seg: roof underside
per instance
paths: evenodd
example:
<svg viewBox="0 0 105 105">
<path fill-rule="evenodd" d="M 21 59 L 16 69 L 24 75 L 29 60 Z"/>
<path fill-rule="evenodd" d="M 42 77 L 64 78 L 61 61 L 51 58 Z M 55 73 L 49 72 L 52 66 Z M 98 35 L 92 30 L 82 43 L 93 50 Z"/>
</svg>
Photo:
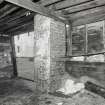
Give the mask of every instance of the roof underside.
<svg viewBox="0 0 105 105">
<path fill-rule="evenodd" d="M 100 20 L 104 20 L 105 18 L 105 0 L 32 0 L 34 3 L 45 7 L 45 8 L 49 9 L 55 13 L 58 14 L 67 20 L 69 20 L 71 21 L 73 26 L 78 25 L 84 24 Z M 34 22 L 33 20 L 34 16 L 36 13 L 25 9 L 21 7 L 15 5 L 7 2 L 5 1 L 1 1 L 0 4 L 0 33 L 3 34 L 8 34 L 14 35 L 25 32 L 34 30 L 34 25 L 33 27 Z"/>
</svg>

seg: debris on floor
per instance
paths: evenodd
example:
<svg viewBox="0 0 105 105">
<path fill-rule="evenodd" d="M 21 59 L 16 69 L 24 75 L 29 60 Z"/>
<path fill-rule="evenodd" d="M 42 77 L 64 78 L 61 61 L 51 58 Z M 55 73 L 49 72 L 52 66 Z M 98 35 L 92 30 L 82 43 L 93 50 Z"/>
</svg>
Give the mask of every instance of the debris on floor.
<svg viewBox="0 0 105 105">
<path fill-rule="evenodd" d="M 26 81 L 21 79 L 1 79 L 0 84 L 0 105 L 105 105 L 105 99 L 102 97 L 98 95 L 88 91 L 84 89 L 76 94 L 72 95 L 74 96 L 68 97 L 67 98 L 65 97 L 57 96 L 49 94 L 36 94 L 40 92 L 36 92 L 30 88 L 35 86 L 34 85 L 34 84 L 30 87 L 28 86 L 32 84 L 30 84 L 30 81 Z"/>
<path fill-rule="evenodd" d="M 59 92 L 61 92 L 65 94 L 65 95 L 72 94 L 76 93 L 76 92 L 80 91 L 85 88 L 85 85 L 82 83 L 73 83 L 76 82 L 71 79 L 67 79 L 63 87 L 57 90 Z"/>
</svg>

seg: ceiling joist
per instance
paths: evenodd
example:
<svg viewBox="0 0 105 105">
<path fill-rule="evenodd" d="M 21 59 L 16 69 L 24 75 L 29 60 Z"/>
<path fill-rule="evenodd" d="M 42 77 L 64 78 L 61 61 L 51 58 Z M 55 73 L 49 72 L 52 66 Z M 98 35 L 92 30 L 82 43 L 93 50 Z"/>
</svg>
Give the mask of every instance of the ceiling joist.
<svg viewBox="0 0 105 105">
<path fill-rule="evenodd" d="M 94 1 L 88 2 L 87 3 L 76 6 L 75 6 L 65 9 L 65 11 L 68 11 L 68 14 L 72 14 L 77 13 L 79 12 L 88 10 L 93 8 L 97 8 L 103 6 L 105 6 L 105 0 L 98 0 Z"/>
<path fill-rule="evenodd" d="M 56 4 L 55 3 L 56 10 L 60 10 L 72 7 L 76 6 L 87 3 L 87 2 L 94 1 L 92 0 L 65 0 L 61 2 L 60 2 Z"/>
<path fill-rule="evenodd" d="M 40 14 L 54 19 L 58 21 L 60 21 L 66 24 L 69 24 L 69 22 L 64 18 L 63 17 L 56 14 L 52 11 L 47 9 L 47 8 L 44 7 L 38 4 L 31 2 L 33 1 L 27 0 L 4 0 L 8 2 L 16 5 L 24 8 L 29 10 Z"/>
<path fill-rule="evenodd" d="M 0 26 L 7 23 L 14 21 L 17 19 L 18 19 L 23 16 L 26 15 L 27 11 L 27 10 L 22 9 L 18 9 L 18 11 L 12 14 L 12 13 L 9 15 L 8 15 L 5 17 L 1 19 L 0 20 Z"/>
<path fill-rule="evenodd" d="M 63 1 L 65 0 L 42 0 L 41 3 L 43 6 L 49 6 Z"/>
<path fill-rule="evenodd" d="M 101 7 L 94 8 L 87 10 L 78 12 L 78 13 L 73 14 L 69 15 L 71 14 L 67 15 L 65 16 L 68 16 L 71 20 L 75 20 L 74 21 L 78 19 L 83 18 L 88 15 L 91 14 L 97 13 L 101 14 L 105 14 L 105 6 L 101 6 Z M 93 16 L 94 18 L 94 15 Z"/>
<path fill-rule="evenodd" d="M 14 9 L 11 5 L 11 8 L 8 8 L 10 9 L 4 12 L 0 15 L 0 19 L 6 16 L 12 12 L 18 9 L 18 7 L 14 7 Z"/>
<path fill-rule="evenodd" d="M 77 26 L 91 23 L 99 21 L 105 20 L 105 11 L 103 11 L 103 14 L 98 12 L 96 13 L 89 14 L 83 17 L 76 20 L 72 21 L 72 26 Z"/>
<path fill-rule="evenodd" d="M 58 21 L 60 21 L 66 24 L 70 24 L 71 21 L 73 25 L 74 26 L 79 25 L 86 24 L 97 21 L 105 19 L 105 0 L 37 0 L 37 2 L 34 0 L 0 0 L 0 33 L 8 31 L 6 32 L 9 33 L 17 33 L 14 31 L 18 31 L 20 33 L 21 30 L 23 33 L 22 29 L 26 31 L 26 29 L 33 29 L 31 25 L 34 17 L 35 13 L 39 13 L 40 14 L 54 19 Z M 27 15 L 28 11 L 30 14 L 30 16 L 28 18 Z M 30 23 L 27 23 L 27 19 L 28 21 Z M 70 19 L 70 23 L 69 21 Z"/>
</svg>

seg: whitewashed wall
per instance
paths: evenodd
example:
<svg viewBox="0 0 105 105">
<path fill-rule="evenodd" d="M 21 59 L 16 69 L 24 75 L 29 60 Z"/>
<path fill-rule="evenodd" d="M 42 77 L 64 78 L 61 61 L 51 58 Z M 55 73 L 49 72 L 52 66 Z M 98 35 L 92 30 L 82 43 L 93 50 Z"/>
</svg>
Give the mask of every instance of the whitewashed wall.
<svg viewBox="0 0 105 105">
<path fill-rule="evenodd" d="M 16 36 L 14 37 L 15 43 L 16 56 L 19 57 L 33 57 L 33 53 L 34 39 L 34 32 L 28 32 L 30 33 L 26 33 L 19 35 L 19 39 L 18 36 Z M 19 48 L 20 50 L 18 53 L 18 47 L 21 47 Z"/>
</svg>

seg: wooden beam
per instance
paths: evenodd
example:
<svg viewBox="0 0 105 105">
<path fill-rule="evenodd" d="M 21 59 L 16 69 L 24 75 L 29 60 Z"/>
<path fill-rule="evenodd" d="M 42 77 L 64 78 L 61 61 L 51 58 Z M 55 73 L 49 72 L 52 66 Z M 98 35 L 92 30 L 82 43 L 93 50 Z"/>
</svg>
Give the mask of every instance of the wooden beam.
<svg viewBox="0 0 105 105">
<path fill-rule="evenodd" d="M 65 24 L 65 48 L 66 46 L 65 52 L 65 56 L 69 55 L 68 54 L 68 35 L 67 30 L 67 26 Z"/>
<path fill-rule="evenodd" d="M 62 0 L 43 0 L 43 1 L 41 1 L 41 3 L 43 6 L 48 6 L 62 1 Z M 64 1 L 64 0 L 63 1 Z"/>
<path fill-rule="evenodd" d="M 102 7 L 99 7 L 87 10 L 76 13 L 67 15 L 66 16 L 72 20 L 76 20 L 80 18 L 85 18 L 83 17 L 88 16 L 94 14 L 93 16 L 95 16 L 95 14 L 100 14 L 100 15 L 105 13 L 105 6 L 100 6 Z"/>
<path fill-rule="evenodd" d="M 34 31 L 33 27 L 34 27 L 31 23 L 29 26 L 25 27 L 24 26 L 13 31 L 8 33 L 8 34 L 12 33 L 12 35 L 15 35 L 13 36 L 26 33 Z"/>
<path fill-rule="evenodd" d="M 11 7 L 11 5 L 7 4 L 8 5 L 3 5 L 3 6 L 0 10 L 1 13 L 4 13 L 7 9 Z"/>
<path fill-rule="evenodd" d="M 27 23 L 33 20 L 34 14 L 32 14 L 28 16 L 24 16 L 11 22 L 11 21 L 5 24 L 1 25 L 0 26 L 1 27 L 0 30 L 1 31 L 7 32 L 11 30 L 12 29 L 14 29 L 14 27 L 17 27 Z"/>
<path fill-rule="evenodd" d="M 33 25 L 33 21 L 26 23 L 21 24 L 23 25 L 18 25 L 13 28 L 9 29 L 11 30 L 6 31 L 7 33 L 11 33 L 23 27 L 26 27 L 28 25 Z"/>
<path fill-rule="evenodd" d="M 93 1 L 86 3 L 76 6 L 71 7 L 63 10 L 57 11 L 55 12 L 60 15 L 60 14 L 64 14 L 63 17 L 73 20 L 71 19 L 75 19 L 79 17 L 83 16 L 87 14 L 93 13 L 99 11 L 105 10 L 105 0 L 97 0 L 97 2 L 95 1 L 96 2 Z"/>
<path fill-rule="evenodd" d="M 75 6 L 85 3 L 92 1 L 94 0 L 63 0 L 65 1 L 55 4 L 56 9 L 58 10 L 65 9 L 66 8 Z"/>
<path fill-rule="evenodd" d="M 18 75 L 17 68 L 16 59 L 15 46 L 14 41 L 14 37 L 12 36 L 10 36 L 10 41 L 12 50 L 11 57 L 12 55 L 13 68 L 14 68 L 13 71 L 14 77 L 17 77 Z"/>
<path fill-rule="evenodd" d="M 60 16 L 56 14 L 52 11 L 51 11 L 44 7 L 38 4 L 31 2 L 33 1 L 25 0 L 4 0 L 11 3 L 12 3 L 16 5 L 24 8 L 29 10 L 40 14 L 54 19 L 58 21 L 60 21 L 66 24 L 69 24 L 67 20 L 66 22 L 66 19 L 61 16 Z"/>
<path fill-rule="evenodd" d="M 27 10 L 23 9 L 19 9 L 19 11 L 17 11 L 14 13 L 10 15 L 8 15 L 5 17 L 1 19 L 0 20 L 0 26 L 7 23 L 11 22 L 23 16 L 27 13 Z"/>
<path fill-rule="evenodd" d="M 72 21 L 72 25 L 75 26 L 77 26 L 91 23 L 99 21 L 105 20 L 105 10 L 103 14 L 101 13 L 95 13 L 88 15 L 90 14 L 83 16 L 85 17 L 82 17 L 78 19 Z"/>
<path fill-rule="evenodd" d="M 87 54 L 81 54 L 77 55 L 67 56 L 67 58 L 76 57 L 85 56 L 89 57 L 88 56 L 98 55 L 101 54 L 105 54 L 105 51 L 101 52 L 99 52 Z"/>
<path fill-rule="evenodd" d="M 4 17 L 14 11 L 20 7 L 12 7 L 11 5 L 11 8 L 5 12 L 4 12 L 0 15 L 0 19 Z"/>
<path fill-rule="evenodd" d="M 91 1 L 80 5 L 74 6 L 66 9 L 64 10 L 68 12 L 68 14 L 72 14 L 77 13 L 79 12 L 88 10 L 94 8 L 98 7 L 105 6 L 105 0 L 99 0 L 95 1 Z"/>
<path fill-rule="evenodd" d="M 85 52 L 86 56 L 88 53 L 88 36 L 87 31 L 88 33 L 87 27 L 87 23 L 85 26 Z M 85 55 L 84 61 L 88 60 L 87 59 L 87 55 L 86 57 Z"/>
</svg>

